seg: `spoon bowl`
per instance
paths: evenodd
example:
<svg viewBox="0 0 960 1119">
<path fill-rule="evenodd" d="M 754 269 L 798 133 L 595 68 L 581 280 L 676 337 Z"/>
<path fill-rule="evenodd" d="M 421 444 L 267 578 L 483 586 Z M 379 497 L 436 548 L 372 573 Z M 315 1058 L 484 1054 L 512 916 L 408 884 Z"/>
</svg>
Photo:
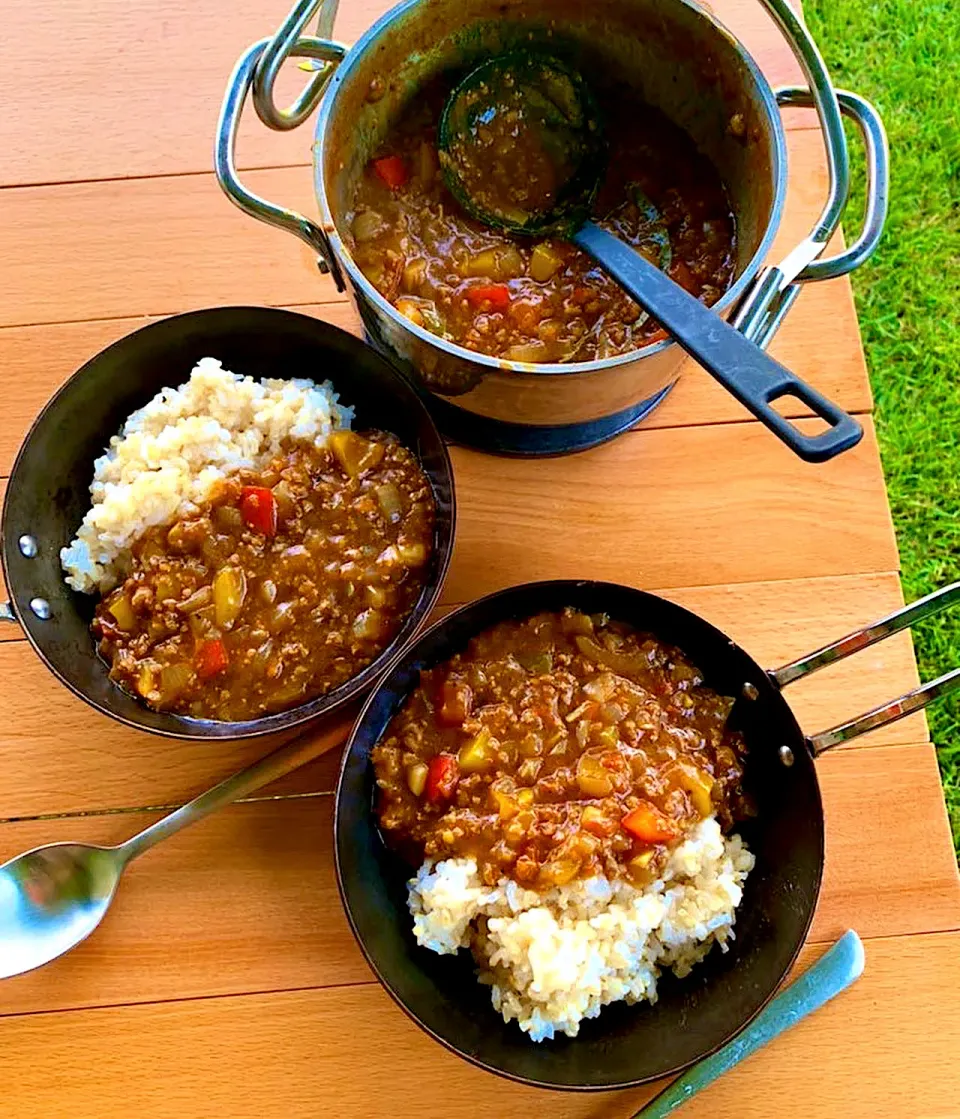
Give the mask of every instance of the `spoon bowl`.
<svg viewBox="0 0 960 1119">
<path fill-rule="evenodd" d="M 47 964 L 75 947 L 96 929 L 110 906 L 126 864 L 163 840 L 226 805 L 253 792 L 310 761 L 330 747 L 329 739 L 319 734 L 290 741 L 251 766 L 232 775 L 115 847 L 66 842 L 48 845 L 29 850 L 0 866 L 0 980 Z"/>
<path fill-rule="evenodd" d="M 89 936 L 100 923 L 112 900 L 126 860 L 121 855 L 122 849 L 73 843 L 59 843 L 39 847 L 18 856 L 0 866 L 0 979 L 33 969 L 64 953 Z"/>
</svg>

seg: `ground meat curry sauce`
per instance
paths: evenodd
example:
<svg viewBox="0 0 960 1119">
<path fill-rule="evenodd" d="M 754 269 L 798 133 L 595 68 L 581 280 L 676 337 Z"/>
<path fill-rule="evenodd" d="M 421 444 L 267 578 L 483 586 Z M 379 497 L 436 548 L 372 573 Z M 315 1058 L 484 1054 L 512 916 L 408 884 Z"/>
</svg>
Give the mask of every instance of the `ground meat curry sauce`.
<svg viewBox="0 0 960 1119">
<path fill-rule="evenodd" d="M 487 885 L 505 876 L 543 890 L 594 873 L 646 884 L 662 871 L 667 851 L 700 819 L 715 814 L 725 831 L 752 810 L 742 785 L 745 744 L 740 734 L 725 727 L 732 702 L 703 686 L 699 671 L 676 649 L 619 623 L 567 609 L 561 614 L 541 614 L 523 622 L 505 621 L 473 639 L 466 651 L 440 667 L 422 673 L 421 681 L 373 751 L 381 825 L 387 839 L 418 865 L 423 858 L 474 857 Z"/>
<path fill-rule="evenodd" d="M 660 332 L 658 326 L 592 259 L 564 240 L 519 238 L 492 230 L 467 217 L 442 182 L 436 148 L 437 125 L 448 87 L 436 86 L 419 92 L 360 177 L 348 216 L 351 253 L 370 282 L 405 316 L 421 327 L 479 353 L 525 362 L 544 363 L 594 360 L 640 348 Z M 623 90 L 600 97 L 611 148 L 608 170 L 594 206 L 594 217 L 708 305 L 716 302 L 731 283 L 735 258 L 735 229 L 730 204 L 717 172 L 686 135 L 657 111 Z"/>
<path fill-rule="evenodd" d="M 194 516 L 147 530 L 134 544 L 132 569 L 125 581 L 99 602 L 92 627 L 113 679 L 154 708 L 210 719 L 238 721 L 293 707 L 327 692 L 353 677 L 389 645 L 420 597 L 432 548 L 435 506 L 430 485 L 414 456 L 391 435 L 373 431 L 362 436 L 347 430 L 332 433 L 327 448 L 293 444 L 262 472 L 242 472 L 217 483 L 207 503 Z"/>
</svg>

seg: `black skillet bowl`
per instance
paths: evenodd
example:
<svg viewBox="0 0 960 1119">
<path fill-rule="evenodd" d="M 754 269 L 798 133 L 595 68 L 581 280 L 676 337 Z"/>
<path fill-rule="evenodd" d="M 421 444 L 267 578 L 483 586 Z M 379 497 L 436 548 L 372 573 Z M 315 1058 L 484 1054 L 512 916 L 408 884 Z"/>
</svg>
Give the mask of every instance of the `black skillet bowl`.
<svg viewBox="0 0 960 1119">
<path fill-rule="evenodd" d="M 99 711 L 139 729 L 183 739 L 242 738 L 290 730 L 335 710 L 370 687 L 416 632 L 436 602 L 448 567 L 454 539 L 455 505 L 452 471 L 445 445 L 415 390 L 380 354 L 350 334 L 313 318 L 273 308 L 229 307 L 197 311 L 168 318 L 134 332 L 97 354 L 69 379 L 42 411 L 20 450 L 9 481 L 2 521 L 2 563 L 12 607 L 39 656 L 64 684 Z M 355 407 L 355 429 L 378 428 L 395 434 L 416 455 L 432 486 L 437 508 L 434 547 L 423 593 L 392 644 L 357 676 L 327 694 L 295 708 L 244 722 L 217 722 L 152 711 L 111 682 L 89 629 L 97 597 L 73 592 L 64 581 L 58 552 L 71 541 L 88 507 L 94 463 L 130 413 L 146 404 L 162 387 L 185 383 L 195 363 L 204 356 L 216 357 L 232 372 L 258 377 L 330 379 L 343 402 Z"/>
<path fill-rule="evenodd" d="M 615 584 L 556 580 L 513 587 L 465 606 L 433 626 L 400 658 L 369 697 L 349 741 L 337 789 L 335 831 L 338 882 L 347 915 L 364 954 L 385 987 L 411 1018 L 445 1046 L 485 1069 L 536 1086 L 580 1090 L 626 1088 L 675 1072 L 712 1052 L 741 1030 L 766 1004 L 796 958 L 809 927 L 818 894 L 823 864 L 823 814 L 813 762 L 796 720 L 769 675 L 723 633 L 683 608 L 647 593 Z M 465 647 L 472 636 L 503 620 L 563 609 L 567 605 L 588 613 L 604 612 L 683 649 L 718 693 L 739 697 L 731 716 L 749 743 L 746 784 L 757 801 L 758 816 L 738 829 L 757 859 L 736 917 L 736 938 L 726 954 L 715 947 L 685 980 L 663 975 L 656 1004 L 610 1005 L 596 1019 L 582 1023 L 578 1037 L 535 1043 L 491 1008 L 489 989 L 478 985 L 468 952 L 443 957 L 416 945 L 406 904 L 406 881 L 414 872 L 387 849 L 378 830 L 370 752 L 405 699 L 418 683 L 420 670 L 438 665 Z M 782 764 L 781 746 L 792 748 L 793 765 Z"/>
</svg>

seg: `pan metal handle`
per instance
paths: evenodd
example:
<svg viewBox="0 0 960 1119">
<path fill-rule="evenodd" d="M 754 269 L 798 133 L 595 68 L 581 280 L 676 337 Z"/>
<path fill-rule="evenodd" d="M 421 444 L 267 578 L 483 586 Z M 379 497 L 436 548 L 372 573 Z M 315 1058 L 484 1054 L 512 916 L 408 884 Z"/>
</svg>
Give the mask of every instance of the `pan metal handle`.
<svg viewBox="0 0 960 1119">
<path fill-rule="evenodd" d="M 769 673 L 775 684 L 781 688 L 824 667 L 862 650 L 935 614 L 960 601 L 960 582 L 956 582 L 930 594 L 874 623 Z M 960 668 L 956 668 L 917 688 L 854 719 L 808 737 L 807 743 L 814 756 L 869 731 L 893 722 L 925 707 L 934 700 L 960 686 Z"/>
</svg>

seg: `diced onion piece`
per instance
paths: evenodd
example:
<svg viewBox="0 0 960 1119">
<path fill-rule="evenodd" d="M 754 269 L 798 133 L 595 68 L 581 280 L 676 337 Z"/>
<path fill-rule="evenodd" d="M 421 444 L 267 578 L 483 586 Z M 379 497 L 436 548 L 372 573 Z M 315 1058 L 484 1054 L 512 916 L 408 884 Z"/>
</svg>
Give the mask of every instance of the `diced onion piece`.
<svg viewBox="0 0 960 1119">
<path fill-rule="evenodd" d="M 589 754 L 585 754 L 580 757 L 577 768 L 577 780 L 579 788 L 586 796 L 601 797 L 609 795 L 613 789 L 613 781 L 610 773 L 602 764 L 599 758 Z"/>
<path fill-rule="evenodd" d="M 695 809 L 701 817 L 705 818 L 711 815 L 714 810 L 711 794 L 714 783 L 713 778 L 702 770 L 691 765 L 682 764 L 675 767 L 669 775 L 678 786 L 686 790 L 690 795 L 691 801 Z"/>
<path fill-rule="evenodd" d="M 471 256 L 467 263 L 466 274 L 473 277 L 483 277 L 495 279 L 499 277 L 497 250 L 490 248 Z"/>
<path fill-rule="evenodd" d="M 406 263 L 402 275 L 402 288 L 408 292 L 416 292 L 426 277 L 427 264 L 424 258 L 416 257 Z"/>
<path fill-rule="evenodd" d="M 594 625 L 591 617 L 585 614 L 577 612 L 564 614 L 561 619 L 561 628 L 564 633 L 568 635 L 582 634 L 583 635 L 592 635 L 594 632 Z"/>
<path fill-rule="evenodd" d="M 499 789 L 491 788 L 491 794 L 492 798 L 497 808 L 500 820 L 503 821 L 508 821 L 518 814 L 520 810 L 520 806 L 517 799 L 505 792 Z"/>
<path fill-rule="evenodd" d="M 583 810 L 580 821 L 581 827 L 598 837 L 606 837 L 614 834 L 618 827 L 618 823 L 605 814 L 598 806 L 588 805 Z"/>
<path fill-rule="evenodd" d="M 384 517 L 392 523 L 398 523 L 402 518 L 404 508 L 401 493 L 397 486 L 392 483 L 386 483 L 376 488 L 377 500 Z"/>
<path fill-rule="evenodd" d="M 135 629 L 137 624 L 130 597 L 124 593 L 109 604 L 108 610 L 121 630 L 129 632 Z"/>
<path fill-rule="evenodd" d="M 420 327 L 424 327 L 424 318 L 422 313 L 416 302 L 410 299 L 400 297 L 396 303 L 396 308 L 404 318 Z"/>
<path fill-rule="evenodd" d="M 552 278 L 563 265 L 563 260 L 556 251 L 548 243 L 539 243 L 532 249 L 529 271 L 530 277 L 539 282 L 545 282 Z"/>
<path fill-rule="evenodd" d="M 649 850 L 636 855 L 627 862 L 626 867 L 628 873 L 637 883 L 644 883 L 650 878 L 649 867 L 654 855 L 654 850 Z"/>
<path fill-rule="evenodd" d="M 352 224 L 352 231 L 354 239 L 358 243 L 370 241 L 376 238 L 383 228 L 385 223 L 379 214 L 372 210 L 365 210 L 356 215 Z"/>
<path fill-rule="evenodd" d="M 407 785 L 413 795 L 418 797 L 422 795 L 425 787 L 429 770 L 428 766 L 422 762 L 415 762 L 407 767 L 406 772 Z"/>
<path fill-rule="evenodd" d="M 460 749 L 457 758 L 461 771 L 468 774 L 482 772 L 490 768 L 495 760 L 492 738 L 488 729 L 484 727 L 469 741 Z"/>
<path fill-rule="evenodd" d="M 164 705 L 174 700 L 183 692 L 190 683 L 193 676 L 193 670 L 187 663 L 176 663 L 162 668 L 160 673 L 159 690 L 160 695 L 159 702 Z"/>
<path fill-rule="evenodd" d="M 358 477 L 378 464 L 383 458 L 385 452 L 383 444 L 368 440 L 349 430 L 340 430 L 330 434 L 329 441 L 334 455 L 346 474 L 352 478 Z"/>
<path fill-rule="evenodd" d="M 145 698 L 155 690 L 155 674 L 152 668 L 147 665 L 141 668 L 137 678 L 136 689 L 141 696 Z"/>
<path fill-rule="evenodd" d="M 211 585 L 203 585 L 193 592 L 184 601 L 177 603 L 177 608 L 183 613 L 188 615 L 204 608 L 211 603 L 213 593 Z"/>
<path fill-rule="evenodd" d="M 427 555 L 426 545 L 420 541 L 413 543 L 402 543 L 397 545 L 397 550 L 400 561 L 407 567 L 413 567 L 420 566 L 426 561 Z"/>
<path fill-rule="evenodd" d="M 239 615 L 246 597 L 247 583 L 244 571 L 236 567 L 224 567 L 217 572 L 213 584 L 213 594 L 216 624 L 223 628 L 231 627 Z"/>
<path fill-rule="evenodd" d="M 649 669 L 649 662 L 643 654 L 622 654 L 605 648 L 592 638 L 582 635 L 578 635 L 573 639 L 580 652 L 591 660 L 624 676 L 637 675 Z"/>
<path fill-rule="evenodd" d="M 352 628 L 354 636 L 360 640 L 376 641 L 380 636 L 383 630 L 383 616 L 374 609 L 362 611 L 355 620 Z"/>
<path fill-rule="evenodd" d="M 538 882 L 545 886 L 559 886 L 567 884 L 575 877 L 579 870 L 579 864 L 571 860 L 561 858 L 546 863 L 541 867 L 538 877 Z"/>
</svg>

